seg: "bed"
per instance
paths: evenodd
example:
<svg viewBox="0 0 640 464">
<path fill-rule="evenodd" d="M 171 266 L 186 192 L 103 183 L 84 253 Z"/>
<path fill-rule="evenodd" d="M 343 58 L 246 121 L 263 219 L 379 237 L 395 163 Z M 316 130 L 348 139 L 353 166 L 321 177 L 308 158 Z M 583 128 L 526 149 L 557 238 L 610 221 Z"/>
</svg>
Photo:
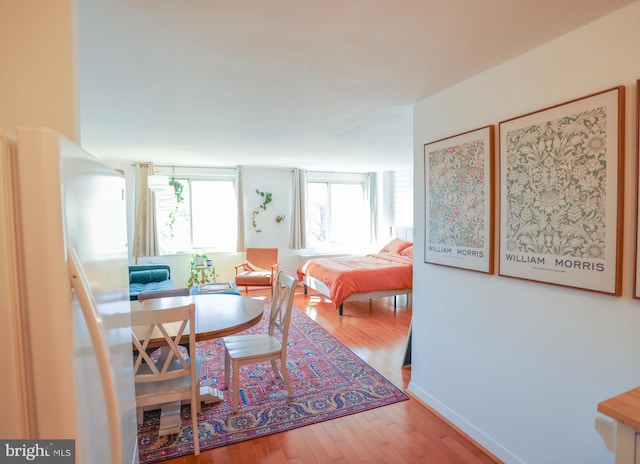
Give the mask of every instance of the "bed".
<svg viewBox="0 0 640 464">
<path fill-rule="evenodd" d="M 298 271 L 299 280 L 305 285 L 305 293 L 309 287 L 315 290 L 331 299 L 342 316 L 344 302 L 355 300 L 371 299 L 412 293 L 413 243 L 395 237 L 377 253 L 360 256 L 344 256 L 309 259 Z"/>
</svg>

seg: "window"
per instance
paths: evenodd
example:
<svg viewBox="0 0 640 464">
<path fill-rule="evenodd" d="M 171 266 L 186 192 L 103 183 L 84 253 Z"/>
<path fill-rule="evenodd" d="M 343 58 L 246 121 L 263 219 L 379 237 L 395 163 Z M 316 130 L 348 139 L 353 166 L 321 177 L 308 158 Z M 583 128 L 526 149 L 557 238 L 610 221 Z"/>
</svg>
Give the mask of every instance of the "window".
<svg viewBox="0 0 640 464">
<path fill-rule="evenodd" d="M 163 254 L 188 253 L 205 250 L 235 250 L 237 238 L 237 208 L 235 184 L 236 169 L 188 168 L 177 168 L 158 168 L 159 173 L 173 176 L 182 186 L 182 201 L 178 202 L 173 187 L 156 193 L 156 219 L 160 249 Z"/>
<path fill-rule="evenodd" d="M 371 218 L 369 200 L 369 174 L 332 173 L 310 172 L 307 176 L 307 246 L 312 247 L 367 245 L 371 242 L 370 225 Z"/>
</svg>

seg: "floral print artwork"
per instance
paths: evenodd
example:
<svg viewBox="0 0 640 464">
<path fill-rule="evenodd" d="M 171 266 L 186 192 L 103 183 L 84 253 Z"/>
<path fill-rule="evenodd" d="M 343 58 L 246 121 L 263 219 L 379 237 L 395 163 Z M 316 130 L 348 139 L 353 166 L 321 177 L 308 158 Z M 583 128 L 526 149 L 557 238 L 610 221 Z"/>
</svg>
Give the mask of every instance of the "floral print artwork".
<svg viewBox="0 0 640 464">
<path fill-rule="evenodd" d="M 606 201 L 606 107 L 598 107 L 586 111 L 507 132 L 503 161 L 506 165 L 506 251 L 530 253 L 598 259 L 605 259 Z"/>
<path fill-rule="evenodd" d="M 432 151 L 427 154 L 428 170 L 429 206 L 428 229 L 429 243 L 443 245 L 482 249 L 485 245 L 485 176 L 485 143 L 482 138 Z"/>
</svg>

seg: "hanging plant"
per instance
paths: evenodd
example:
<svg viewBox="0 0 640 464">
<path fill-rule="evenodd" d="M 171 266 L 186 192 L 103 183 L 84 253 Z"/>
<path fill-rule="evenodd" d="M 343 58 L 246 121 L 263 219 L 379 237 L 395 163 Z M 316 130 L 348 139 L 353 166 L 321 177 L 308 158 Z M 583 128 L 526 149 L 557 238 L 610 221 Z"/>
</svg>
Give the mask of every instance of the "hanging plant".
<svg viewBox="0 0 640 464">
<path fill-rule="evenodd" d="M 182 203 L 184 200 L 183 192 L 183 188 L 184 188 L 181 182 L 179 181 L 172 175 L 172 176 L 169 181 L 169 185 L 173 187 L 175 196 L 178 203 Z"/>
<path fill-rule="evenodd" d="M 266 192 L 260 191 L 256 188 L 256 193 L 262 197 L 262 202 L 259 207 L 253 210 L 252 215 L 252 225 L 256 233 L 260 233 L 263 229 L 259 229 L 257 223 L 256 218 L 260 212 L 260 209 L 266 210 L 268 205 L 272 200 L 272 192 Z"/>
<path fill-rule="evenodd" d="M 259 214 L 259 210 L 258 209 L 254 209 L 252 213 L 252 225 L 257 233 L 259 233 L 263 230 L 258 228 L 256 220 L 256 216 Z"/>
<path fill-rule="evenodd" d="M 176 200 L 176 205 L 174 211 L 169 213 L 168 224 L 167 224 L 171 232 L 173 238 L 173 227 L 175 223 L 180 205 L 184 201 L 183 190 L 183 184 L 179 181 L 172 175 L 169 181 L 169 186 L 173 187 Z"/>
<path fill-rule="evenodd" d="M 270 192 L 263 192 L 256 189 L 256 193 L 260 195 L 263 199 L 263 203 L 259 206 L 262 210 L 266 210 L 269 203 L 271 203 L 272 199 L 272 193 Z"/>
</svg>

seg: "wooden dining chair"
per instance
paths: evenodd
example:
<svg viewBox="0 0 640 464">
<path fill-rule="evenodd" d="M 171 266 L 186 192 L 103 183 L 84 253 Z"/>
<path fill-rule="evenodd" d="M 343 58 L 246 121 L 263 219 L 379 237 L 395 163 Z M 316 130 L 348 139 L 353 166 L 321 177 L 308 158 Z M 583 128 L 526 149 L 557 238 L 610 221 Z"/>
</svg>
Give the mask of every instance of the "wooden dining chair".
<svg viewBox="0 0 640 464">
<path fill-rule="evenodd" d="M 286 363 L 287 341 L 292 312 L 295 289 L 299 281 L 282 272 L 278 272 L 272 296 L 268 333 L 223 337 L 225 352 L 225 388 L 229 387 L 231 367 L 233 372 L 233 409 L 234 413 L 238 411 L 240 367 L 244 365 L 270 361 L 275 375 L 284 379 L 285 385 L 290 397 L 293 397 Z M 280 359 L 280 372 L 275 362 Z"/>
<path fill-rule="evenodd" d="M 273 285 L 279 271 L 278 252 L 278 248 L 247 248 L 246 253 L 246 260 L 244 263 L 234 266 L 235 272 L 235 282 L 238 287 L 245 286 L 245 293 L 248 293 L 248 286 L 270 287 L 273 293 Z"/>
<path fill-rule="evenodd" d="M 132 337 L 134 348 L 134 372 L 135 394 L 138 422 L 142 423 L 144 407 L 174 403 L 179 412 L 179 401 L 190 400 L 195 455 L 199 455 L 199 443 L 197 417 L 200 410 L 199 385 L 200 362 L 195 353 L 195 303 L 189 305 L 159 310 L 137 310 L 131 312 L 131 324 L 140 336 L 132 331 Z M 163 338 L 167 345 L 153 355 L 148 348 L 149 340 Z M 167 427 L 179 430 L 180 417 L 178 412 L 176 423 L 164 425 L 161 418 L 161 430 Z M 188 350 L 179 346 L 183 338 L 188 338 Z"/>
<path fill-rule="evenodd" d="M 150 299 L 167 297 L 176 296 L 190 296 L 190 292 L 188 288 L 184 287 L 186 288 L 181 288 L 165 290 L 145 291 L 138 293 L 138 300 L 140 301 Z"/>
</svg>

